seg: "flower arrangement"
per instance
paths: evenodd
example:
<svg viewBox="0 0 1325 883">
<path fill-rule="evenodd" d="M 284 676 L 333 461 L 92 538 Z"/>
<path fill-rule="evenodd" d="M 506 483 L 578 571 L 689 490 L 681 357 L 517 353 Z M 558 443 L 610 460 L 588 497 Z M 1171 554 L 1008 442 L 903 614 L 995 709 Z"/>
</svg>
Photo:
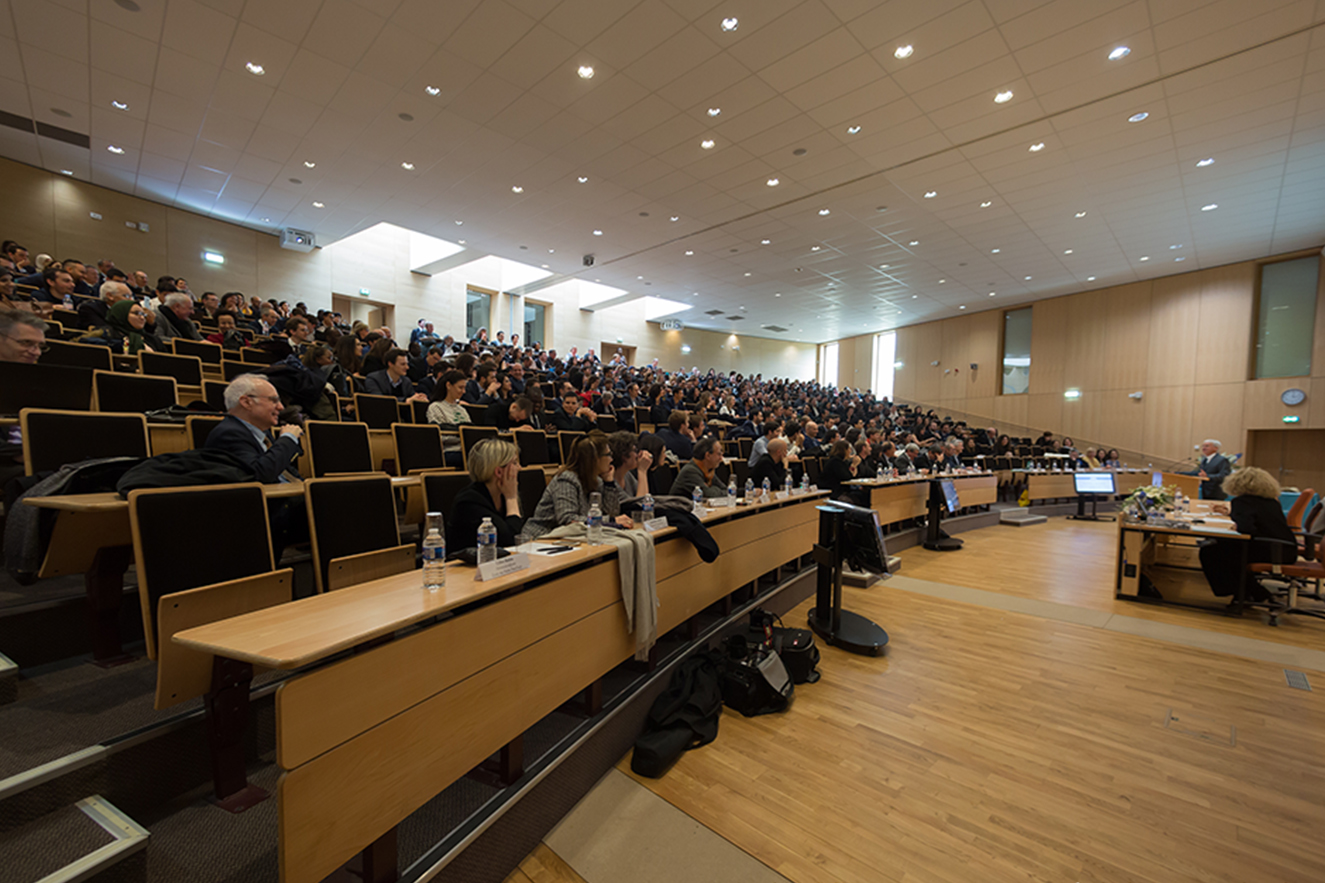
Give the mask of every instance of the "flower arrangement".
<svg viewBox="0 0 1325 883">
<path fill-rule="evenodd" d="M 1164 508 L 1171 507 L 1174 503 L 1177 491 L 1176 486 L 1165 486 L 1143 485 L 1122 500 L 1120 506 L 1124 511 L 1137 508 L 1142 497 L 1146 498 L 1147 505 L 1151 508 Z"/>
</svg>

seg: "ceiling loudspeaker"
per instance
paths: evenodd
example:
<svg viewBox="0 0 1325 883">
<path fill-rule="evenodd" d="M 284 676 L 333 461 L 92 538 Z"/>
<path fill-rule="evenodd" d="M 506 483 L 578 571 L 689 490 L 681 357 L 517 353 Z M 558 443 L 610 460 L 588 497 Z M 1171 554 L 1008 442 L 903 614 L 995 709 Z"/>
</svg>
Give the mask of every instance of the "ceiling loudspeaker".
<svg viewBox="0 0 1325 883">
<path fill-rule="evenodd" d="M 309 231 L 298 230 L 293 228 L 283 228 L 280 233 L 280 247 L 304 253 L 311 252 L 316 246 L 314 234 Z"/>
</svg>

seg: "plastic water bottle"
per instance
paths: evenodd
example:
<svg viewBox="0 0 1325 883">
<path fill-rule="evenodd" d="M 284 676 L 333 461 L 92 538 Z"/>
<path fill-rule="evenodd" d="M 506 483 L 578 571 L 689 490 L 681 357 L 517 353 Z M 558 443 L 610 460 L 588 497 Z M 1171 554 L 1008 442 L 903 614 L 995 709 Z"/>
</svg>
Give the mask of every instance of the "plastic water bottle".
<svg viewBox="0 0 1325 883">
<path fill-rule="evenodd" d="M 761 495 L 761 499 L 767 501 L 771 496 L 771 478 L 765 477 L 762 482 Z"/>
<path fill-rule="evenodd" d="M 72 298 L 70 294 L 66 293 L 63 298 L 63 307 L 73 309 L 73 302 Z"/>
<path fill-rule="evenodd" d="M 701 488 L 697 485 L 692 491 L 692 503 L 696 514 L 702 513 L 704 509 L 704 496 Z"/>
<path fill-rule="evenodd" d="M 877 469 L 875 479 L 880 482 L 884 480 L 884 469 L 881 464 Z"/>
<path fill-rule="evenodd" d="M 734 476 L 729 479 L 727 490 L 727 494 L 730 507 L 735 507 L 737 503 L 738 490 L 735 478 Z"/>
<path fill-rule="evenodd" d="M 790 497 L 794 486 L 793 478 L 789 469 L 785 477 L 784 490 L 787 496 Z"/>
<path fill-rule="evenodd" d="M 490 518 L 484 518 L 477 531 L 477 560 L 479 565 L 497 560 L 497 534 L 496 529 Z"/>
<path fill-rule="evenodd" d="M 654 518 L 654 500 L 651 494 L 646 493 L 641 502 L 641 520 L 646 523 Z"/>
<path fill-rule="evenodd" d="M 429 591 L 437 591 L 445 586 L 445 565 L 446 551 L 442 515 L 438 512 L 428 512 L 426 518 L 426 533 L 422 545 L 423 571 L 423 587 Z"/>
<path fill-rule="evenodd" d="M 595 492 L 590 495 L 590 505 L 586 521 L 587 529 L 587 540 L 589 544 L 594 545 L 601 544 L 603 539 L 603 517 L 601 507 L 601 493 Z"/>
<path fill-rule="evenodd" d="M 802 493 L 808 493 L 809 487 L 809 482 L 808 475 L 803 472 L 800 487 Z"/>
<path fill-rule="evenodd" d="M 752 478 L 747 478 L 744 490 L 744 497 L 747 504 L 754 502 L 754 486 Z"/>
</svg>

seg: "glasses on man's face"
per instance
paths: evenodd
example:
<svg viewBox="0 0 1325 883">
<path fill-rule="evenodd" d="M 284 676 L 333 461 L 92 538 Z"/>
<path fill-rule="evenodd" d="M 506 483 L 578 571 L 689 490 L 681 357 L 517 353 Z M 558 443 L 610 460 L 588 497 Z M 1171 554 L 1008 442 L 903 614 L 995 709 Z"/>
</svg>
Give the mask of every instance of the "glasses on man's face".
<svg viewBox="0 0 1325 883">
<path fill-rule="evenodd" d="M 246 397 L 252 399 L 264 401 L 274 404 L 281 402 L 279 396 L 262 396 L 251 394 Z"/>
<path fill-rule="evenodd" d="M 43 353 L 49 351 L 49 344 L 44 340 L 33 340 L 17 338 L 10 335 L 5 335 L 21 349 L 28 350 L 37 350 Z"/>
</svg>

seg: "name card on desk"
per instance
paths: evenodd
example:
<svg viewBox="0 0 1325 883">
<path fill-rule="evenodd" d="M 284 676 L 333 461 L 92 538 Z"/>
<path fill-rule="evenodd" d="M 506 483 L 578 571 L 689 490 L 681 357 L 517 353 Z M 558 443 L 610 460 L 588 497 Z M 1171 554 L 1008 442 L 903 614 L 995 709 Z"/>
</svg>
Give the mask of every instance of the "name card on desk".
<svg viewBox="0 0 1325 883">
<path fill-rule="evenodd" d="M 708 501 L 711 507 L 716 508 L 730 508 L 733 504 L 732 498 L 728 496 L 711 498 Z"/>
<path fill-rule="evenodd" d="M 523 552 L 512 553 L 507 557 L 484 563 L 478 565 L 476 580 L 485 581 L 500 578 L 525 569 L 529 569 L 530 561 L 528 554 Z"/>
<path fill-rule="evenodd" d="M 774 499 L 779 500 L 783 500 L 787 499 L 792 495 L 785 491 L 778 491 L 774 493 Z"/>
<path fill-rule="evenodd" d="M 642 525 L 644 530 L 651 533 L 659 531 L 668 527 L 668 523 L 665 517 L 661 516 L 644 521 Z"/>
</svg>

